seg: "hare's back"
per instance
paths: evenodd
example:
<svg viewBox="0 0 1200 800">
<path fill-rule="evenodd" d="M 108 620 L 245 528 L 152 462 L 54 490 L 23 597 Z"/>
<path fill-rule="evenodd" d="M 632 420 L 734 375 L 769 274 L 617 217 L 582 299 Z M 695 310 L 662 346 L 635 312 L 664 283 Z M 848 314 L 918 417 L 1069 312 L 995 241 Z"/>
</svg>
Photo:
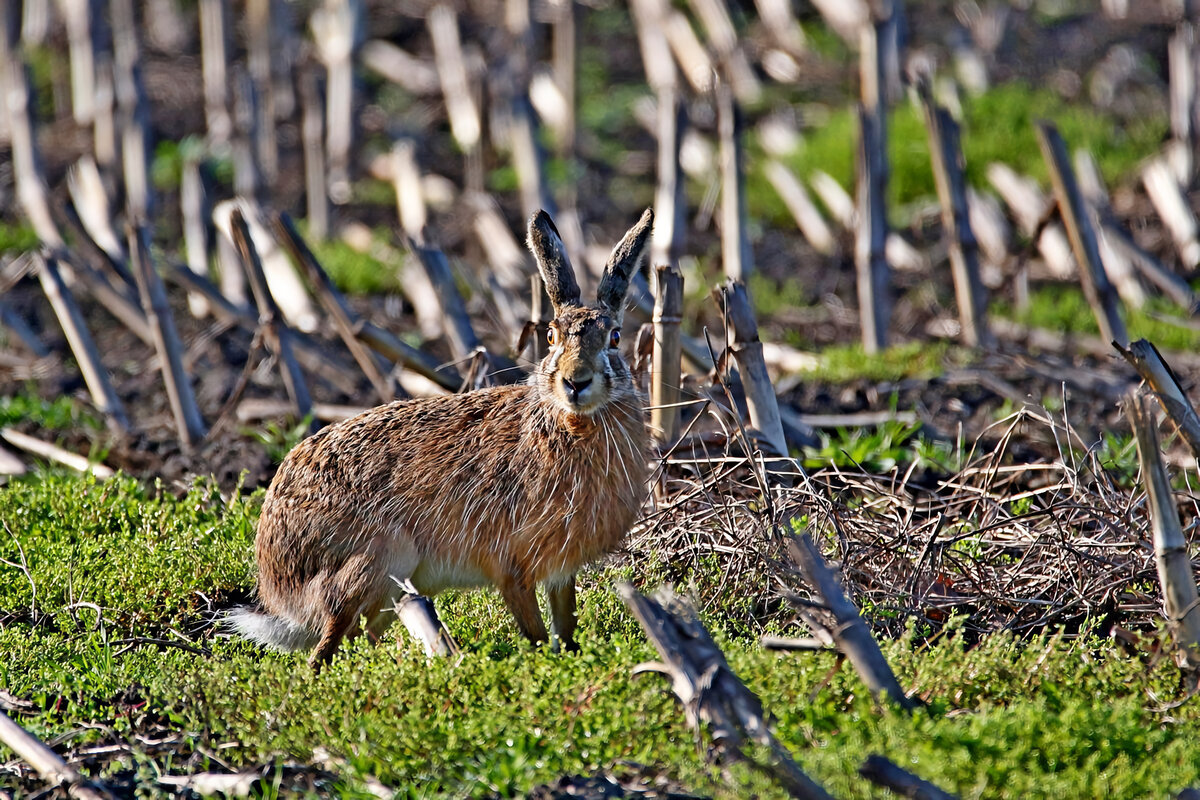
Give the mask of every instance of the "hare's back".
<svg viewBox="0 0 1200 800">
<path fill-rule="evenodd" d="M 305 514 L 316 515 L 357 508 L 421 485 L 430 476 L 444 475 L 454 464 L 503 447 L 517 438 L 530 386 L 506 386 L 449 396 L 402 401 L 382 405 L 324 429 L 299 443 L 286 457 L 269 488 L 264 507 L 264 515 L 282 505 L 283 500 L 302 507 Z"/>
</svg>

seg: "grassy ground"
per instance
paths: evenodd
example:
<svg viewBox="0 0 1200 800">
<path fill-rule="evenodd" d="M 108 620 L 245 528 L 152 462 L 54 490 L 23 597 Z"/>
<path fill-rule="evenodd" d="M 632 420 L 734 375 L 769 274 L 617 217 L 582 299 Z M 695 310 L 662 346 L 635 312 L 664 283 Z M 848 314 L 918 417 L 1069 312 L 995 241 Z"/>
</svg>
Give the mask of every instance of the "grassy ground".
<svg viewBox="0 0 1200 800">
<path fill-rule="evenodd" d="M 395 631 L 374 647 L 359 640 L 343 650 L 328 670 L 316 676 L 296 656 L 272 654 L 212 635 L 205 623 L 211 607 L 244 598 L 252 586 L 251 543 L 260 496 L 225 498 L 201 484 L 180 499 L 122 478 L 105 484 L 69 476 L 39 475 L 0 489 L 0 576 L 0 685 L 37 709 L 18 718 L 36 734 L 70 748 L 117 740 L 131 748 L 99 766 L 103 774 L 148 782 L 163 772 L 290 762 L 312 763 L 323 747 L 333 783 L 320 791 L 359 797 L 372 777 L 408 797 L 471 797 L 518 794 L 565 774 L 590 774 L 631 761 L 660 769 L 696 792 L 728 797 L 778 794 L 762 777 L 738 767 L 725 778 L 706 767 L 663 678 L 631 678 L 632 667 L 655 656 L 612 590 L 616 566 L 588 575 L 581 597 L 582 652 L 568 656 L 532 650 L 518 641 L 494 593 L 476 592 L 439 597 L 439 611 L 466 651 L 458 661 L 428 661 Z M 1052 638 L 1018 643 L 998 635 L 967 651 L 952 633 L 925 645 L 915 636 L 885 646 L 904 686 L 929 702 L 929 709 L 910 716 L 875 705 L 848 667 L 824 682 L 835 660 L 829 654 L 772 656 L 751 641 L 724 634 L 719 606 L 706 613 L 735 670 L 775 715 L 779 734 L 802 766 L 840 798 L 871 796 L 854 771 L 868 752 L 880 752 L 963 797 L 1089 796 L 1156 797 L 1200 781 L 1200 707 L 1193 702 L 1164 713 L 1153 708 L 1179 695 L 1175 668 L 1128 655 L 1101 640 Z M 170 640 L 193 650 L 144 641 Z M 0 772 L 0 789 L 14 779 Z"/>
</svg>

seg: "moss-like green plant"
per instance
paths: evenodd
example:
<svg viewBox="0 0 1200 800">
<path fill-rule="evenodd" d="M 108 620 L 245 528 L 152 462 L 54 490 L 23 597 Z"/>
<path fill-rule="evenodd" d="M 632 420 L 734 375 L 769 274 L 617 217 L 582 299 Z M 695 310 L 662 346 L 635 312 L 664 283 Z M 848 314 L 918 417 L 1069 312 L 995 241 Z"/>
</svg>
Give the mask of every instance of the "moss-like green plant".
<svg viewBox="0 0 1200 800">
<path fill-rule="evenodd" d="M 203 609 L 246 596 L 252 585 L 250 546 L 257 500 L 226 499 L 206 483 L 177 499 L 123 478 L 101 484 L 89 478 L 34 476 L 0 489 L 0 610 L 0 686 L 38 709 L 17 719 L 43 740 L 71 731 L 70 747 L 109 738 L 127 745 L 101 766 L 101 775 L 134 772 L 150 785 L 155 775 L 203 768 L 219 746 L 221 764 L 236 768 L 269 763 L 313 763 L 320 748 L 333 778 L 323 778 L 319 793 L 361 797 L 370 778 L 408 798 L 516 796 L 566 775 L 628 770 L 631 762 L 671 777 L 692 791 L 717 797 L 782 796 L 763 776 L 737 765 L 721 774 L 705 765 L 666 680 L 647 675 L 635 680 L 631 670 L 654 653 L 611 589 L 612 570 L 586 574 L 581 593 L 580 653 L 560 655 L 522 643 L 494 591 L 462 592 L 437 598 L 442 618 L 464 647 L 461 659 L 429 660 L 394 627 L 376 646 L 361 638 L 348 643 L 320 675 L 308 670 L 302 655 L 276 654 L 202 633 Z M 968 649 L 948 624 L 935 645 L 916 635 L 883 646 L 904 687 L 928 701 L 930 710 L 911 715 L 876 705 L 851 669 L 833 670 L 832 654 L 776 655 L 725 629 L 720 602 L 703 613 L 732 668 L 773 714 L 775 731 L 803 768 L 837 797 L 873 797 L 855 770 L 866 753 L 881 752 L 959 796 L 1156 797 L 1200 782 L 1200 706 L 1189 702 L 1172 709 L 1169 724 L 1144 701 L 1150 693 L 1164 702 L 1180 696 L 1178 672 L 1167 658 L 1147 662 L 1083 632 L 1078 639 L 989 636 Z M 159 646 L 148 635 L 190 644 L 170 629 L 189 633 L 198 649 Z M 178 747 L 149 746 L 165 729 L 178 738 Z M 640 564 L 630 564 L 622 576 L 653 581 Z M 890 617 L 900 609 L 876 603 L 869 612 Z"/>
</svg>

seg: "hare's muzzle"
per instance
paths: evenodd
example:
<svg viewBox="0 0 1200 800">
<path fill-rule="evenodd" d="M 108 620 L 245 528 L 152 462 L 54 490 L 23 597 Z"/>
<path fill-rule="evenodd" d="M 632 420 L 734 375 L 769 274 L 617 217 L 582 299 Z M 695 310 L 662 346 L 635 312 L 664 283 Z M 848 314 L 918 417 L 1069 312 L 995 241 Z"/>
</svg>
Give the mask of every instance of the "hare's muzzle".
<svg viewBox="0 0 1200 800">
<path fill-rule="evenodd" d="M 577 376 L 573 378 L 561 377 L 563 394 L 570 404 L 577 407 L 583 407 L 588 406 L 589 394 L 588 389 L 592 386 L 593 377 L 589 375 L 585 377 Z"/>
</svg>

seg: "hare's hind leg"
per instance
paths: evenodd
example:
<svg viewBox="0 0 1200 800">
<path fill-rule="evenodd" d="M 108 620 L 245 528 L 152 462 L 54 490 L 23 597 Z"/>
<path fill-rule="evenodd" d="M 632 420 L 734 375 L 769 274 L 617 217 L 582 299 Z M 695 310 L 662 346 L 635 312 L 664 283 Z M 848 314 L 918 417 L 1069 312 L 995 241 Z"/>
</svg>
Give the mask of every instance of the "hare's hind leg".
<svg viewBox="0 0 1200 800">
<path fill-rule="evenodd" d="M 379 581 L 377 560 L 368 554 L 360 554 L 349 559 L 326 582 L 322 590 L 324 611 L 320 627 L 321 638 L 308 662 L 317 669 L 332 658 L 344 638 L 359 633 L 359 620 L 363 616 L 373 619 L 379 612 L 387 593 L 385 586 Z"/>
<path fill-rule="evenodd" d="M 548 635 L 538 605 L 534 584 L 522 578 L 509 577 L 499 582 L 498 587 L 502 597 L 515 619 L 521 633 L 535 646 L 548 641 Z"/>
<path fill-rule="evenodd" d="M 322 628 L 322 637 L 316 648 L 309 659 L 309 664 L 314 670 L 318 670 L 330 661 L 344 638 L 356 626 L 359 615 L 359 607 L 355 607 L 352 612 L 345 612 L 339 615 L 327 617 Z"/>
<path fill-rule="evenodd" d="M 553 583 L 547 584 L 547 590 L 551 614 L 551 628 L 557 640 L 556 645 L 569 652 L 579 650 L 573 636 L 577 626 L 575 573 L 569 575 Z"/>
</svg>

